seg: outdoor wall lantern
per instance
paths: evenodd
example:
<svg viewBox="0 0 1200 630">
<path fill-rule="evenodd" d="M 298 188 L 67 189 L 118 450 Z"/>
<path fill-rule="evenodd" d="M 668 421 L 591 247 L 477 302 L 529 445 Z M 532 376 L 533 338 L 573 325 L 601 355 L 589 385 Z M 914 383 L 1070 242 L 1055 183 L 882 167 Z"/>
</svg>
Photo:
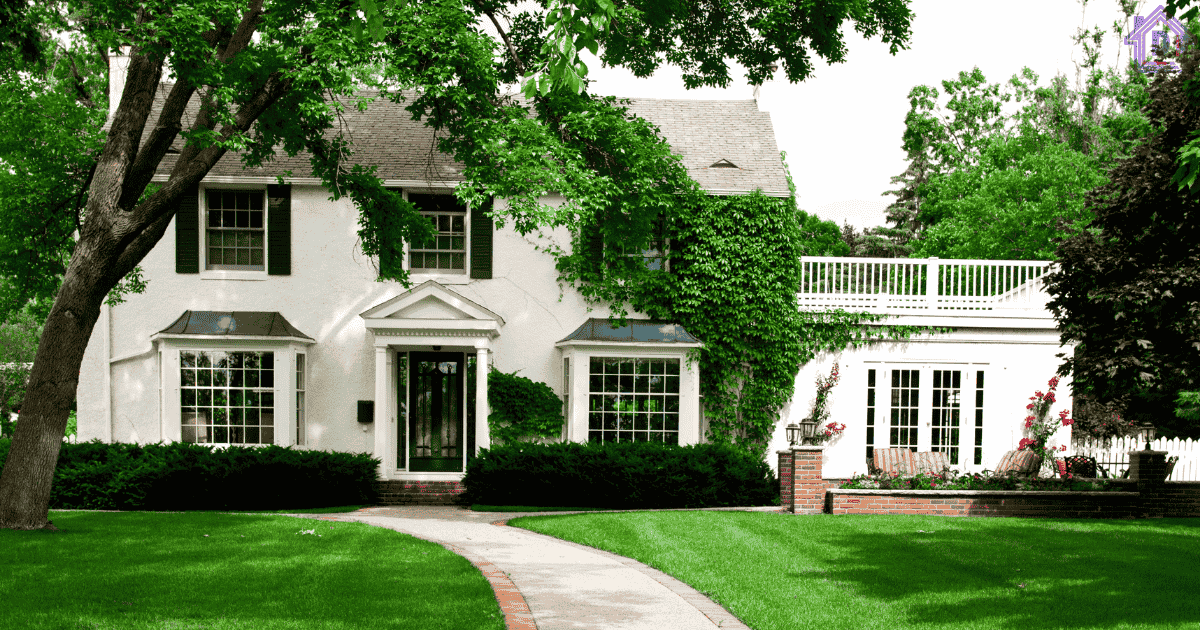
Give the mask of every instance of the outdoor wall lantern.
<svg viewBox="0 0 1200 630">
<path fill-rule="evenodd" d="M 1139 428 L 1139 432 L 1141 436 L 1146 442 L 1145 451 L 1152 451 L 1150 442 L 1153 441 L 1156 432 L 1155 427 L 1148 421 L 1142 424 Z"/>
</svg>

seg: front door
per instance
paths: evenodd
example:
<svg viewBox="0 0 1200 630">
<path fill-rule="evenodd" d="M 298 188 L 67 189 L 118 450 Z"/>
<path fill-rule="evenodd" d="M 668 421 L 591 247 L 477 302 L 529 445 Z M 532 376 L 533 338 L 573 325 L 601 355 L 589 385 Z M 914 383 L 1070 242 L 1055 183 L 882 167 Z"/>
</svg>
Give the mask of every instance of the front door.
<svg viewBox="0 0 1200 630">
<path fill-rule="evenodd" d="M 409 470 L 416 472 L 461 472 L 463 449 L 463 406 L 462 401 L 464 364 L 463 353 L 435 353 L 413 352 L 411 356 L 409 435 Z"/>
</svg>

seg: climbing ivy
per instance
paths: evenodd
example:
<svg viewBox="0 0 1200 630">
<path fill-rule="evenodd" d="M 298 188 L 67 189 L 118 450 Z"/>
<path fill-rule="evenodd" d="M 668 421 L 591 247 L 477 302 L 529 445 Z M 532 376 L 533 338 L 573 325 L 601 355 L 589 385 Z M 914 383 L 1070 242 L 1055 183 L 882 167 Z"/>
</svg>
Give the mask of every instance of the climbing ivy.
<svg viewBox="0 0 1200 630">
<path fill-rule="evenodd" d="M 652 318 L 680 323 L 705 344 L 689 358 L 699 363 L 709 441 L 734 443 L 762 457 L 782 409 L 792 398 L 798 369 L 822 352 L 836 352 L 886 339 L 906 339 L 917 333 L 947 330 L 877 324 L 887 316 L 842 311 L 806 312 L 796 308 L 802 255 L 838 255 L 845 245 L 825 232 L 838 233 L 832 221 L 814 226 L 813 218 L 795 207 L 794 198 L 771 198 L 760 193 L 731 197 L 698 196 L 676 207 L 674 214 L 665 220 L 665 231 L 669 236 L 669 270 L 648 270 L 641 256 L 621 256 L 621 248 L 604 239 L 604 263 L 597 265 L 596 235 L 583 228 L 576 235 L 573 251 L 558 253 L 559 278 L 586 279 L 578 288 L 591 302 L 609 302 L 620 320 L 628 314 L 628 308 Z"/>
<path fill-rule="evenodd" d="M 563 402 L 548 385 L 513 373 L 504 373 L 493 368 L 488 375 L 488 402 L 491 410 L 488 420 L 491 435 L 507 445 L 537 437 L 558 437 L 561 433 L 563 422 Z"/>
</svg>

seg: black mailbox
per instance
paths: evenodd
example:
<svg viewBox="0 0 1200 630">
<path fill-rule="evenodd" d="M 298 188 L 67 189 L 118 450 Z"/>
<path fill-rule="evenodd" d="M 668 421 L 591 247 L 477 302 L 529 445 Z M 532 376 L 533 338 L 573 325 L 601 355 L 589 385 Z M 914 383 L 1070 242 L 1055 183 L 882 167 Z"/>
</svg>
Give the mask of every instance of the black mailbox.
<svg viewBox="0 0 1200 630">
<path fill-rule="evenodd" d="M 361 400 L 357 402 L 358 406 L 357 419 L 359 423 L 372 423 L 374 419 L 374 401 L 367 401 Z"/>
</svg>

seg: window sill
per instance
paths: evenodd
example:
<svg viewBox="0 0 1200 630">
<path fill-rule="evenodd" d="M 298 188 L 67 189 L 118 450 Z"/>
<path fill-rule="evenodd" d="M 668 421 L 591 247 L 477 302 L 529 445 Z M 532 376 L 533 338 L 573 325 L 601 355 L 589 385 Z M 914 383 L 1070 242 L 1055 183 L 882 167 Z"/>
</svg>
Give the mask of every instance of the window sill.
<svg viewBox="0 0 1200 630">
<path fill-rule="evenodd" d="M 268 279 L 268 274 L 264 271 L 237 271 L 215 270 L 202 270 L 200 273 L 201 280 L 224 280 L 247 281 L 264 281 Z"/>
</svg>

